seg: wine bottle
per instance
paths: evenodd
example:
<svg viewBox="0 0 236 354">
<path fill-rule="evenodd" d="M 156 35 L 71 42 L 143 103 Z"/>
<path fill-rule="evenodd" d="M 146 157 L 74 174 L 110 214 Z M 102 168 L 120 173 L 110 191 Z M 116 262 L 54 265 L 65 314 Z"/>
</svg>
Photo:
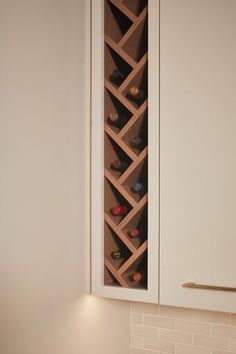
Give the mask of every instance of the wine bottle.
<svg viewBox="0 0 236 354">
<path fill-rule="evenodd" d="M 136 282 L 139 282 L 143 280 L 144 278 L 144 273 L 142 272 L 137 271 L 136 273 L 135 271 L 132 275 L 132 280 Z"/>
<path fill-rule="evenodd" d="M 139 228 L 135 228 L 131 230 L 130 229 L 129 235 L 130 237 L 135 238 L 139 237 L 141 234 L 141 230 Z"/>
<path fill-rule="evenodd" d="M 112 162 L 111 167 L 114 170 L 122 172 L 126 170 L 128 167 L 128 163 L 124 161 L 116 160 Z"/>
<path fill-rule="evenodd" d="M 121 128 L 126 124 L 127 120 L 127 118 L 121 115 L 120 115 L 116 112 L 112 112 L 112 114 L 111 112 L 109 116 L 108 119 L 109 117 L 109 122 L 110 124 L 118 127 Z"/>
<path fill-rule="evenodd" d="M 110 74 L 110 79 L 114 84 L 119 85 L 123 82 L 125 77 L 124 73 L 120 70 L 118 69 L 114 69 L 111 75 Z"/>
<path fill-rule="evenodd" d="M 116 260 L 121 258 L 122 254 L 120 250 L 115 250 L 117 251 L 113 251 L 111 254 L 111 257 Z"/>
<path fill-rule="evenodd" d="M 141 137 L 137 136 L 136 136 L 130 141 L 130 145 L 134 148 L 138 149 L 143 147 L 143 141 Z"/>
<path fill-rule="evenodd" d="M 128 207 L 124 205 L 117 205 L 113 207 L 111 211 L 114 216 L 125 216 L 128 212 Z"/>
<path fill-rule="evenodd" d="M 131 99 L 137 103 L 141 103 L 144 99 L 145 98 L 144 91 L 137 86 L 132 86 L 129 90 L 128 95 Z"/>
<path fill-rule="evenodd" d="M 142 193 L 144 190 L 144 184 L 140 182 L 136 182 L 132 187 L 132 190 L 137 193 Z"/>
</svg>

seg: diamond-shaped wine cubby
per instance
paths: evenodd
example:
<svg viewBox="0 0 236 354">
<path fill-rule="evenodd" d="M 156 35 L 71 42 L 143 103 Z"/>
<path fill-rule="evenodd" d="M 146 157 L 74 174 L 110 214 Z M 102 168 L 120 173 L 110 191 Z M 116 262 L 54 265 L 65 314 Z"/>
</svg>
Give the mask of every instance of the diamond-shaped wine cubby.
<svg viewBox="0 0 236 354">
<path fill-rule="evenodd" d="M 125 236 L 132 245 L 137 249 L 147 240 L 148 226 L 147 224 L 148 218 L 147 208 L 146 205 L 138 211 L 135 215 L 125 226 L 122 231 Z"/>
<path fill-rule="evenodd" d="M 139 249 L 136 254 L 131 257 L 130 258 L 120 269 L 119 275 L 122 275 L 122 278 L 127 282 L 129 287 L 140 288 L 147 288 L 147 282 L 148 280 L 146 275 L 147 273 L 147 254 L 148 256 L 147 247 L 147 243 L 145 242 Z"/>
<path fill-rule="evenodd" d="M 122 176 L 125 172 L 130 166 L 132 162 L 132 160 L 116 142 L 107 134 L 105 134 L 105 141 L 104 141 L 107 147 L 105 151 L 104 160 L 105 169 L 111 173 L 113 177 L 117 179 Z"/>
<path fill-rule="evenodd" d="M 105 224 L 105 236 L 104 253 L 106 259 L 112 264 L 113 268 L 117 270 L 130 258 L 132 254 L 128 247 L 125 244 L 121 239 L 108 224 Z"/>
<path fill-rule="evenodd" d="M 148 225 L 148 139 L 148 5 L 146 0 L 105 0 L 104 18 L 105 22 L 104 49 L 104 219 L 104 285 L 128 288 L 147 289 Z"/>
<path fill-rule="evenodd" d="M 139 62 L 147 52 L 148 48 L 148 40 L 147 42 L 148 34 L 148 19 L 146 15 L 146 12 L 144 11 L 141 17 L 141 21 L 140 22 L 133 31 L 131 30 L 129 31 L 129 35 L 126 36 L 126 40 L 122 42 L 124 43 L 122 47 L 124 51 L 128 53 L 136 62 Z"/>
<path fill-rule="evenodd" d="M 116 2 L 114 1 L 105 1 L 105 33 L 112 38 L 115 42 L 119 42 L 119 41 L 125 34 L 131 26 L 132 24 L 132 20 L 124 13 L 123 8 L 122 6 L 117 6 Z"/>
<path fill-rule="evenodd" d="M 130 73 L 132 71 L 132 67 L 123 59 L 121 55 L 117 54 L 119 53 L 113 49 L 107 44 L 105 46 L 105 77 L 106 79 L 111 81 L 111 83 L 116 86 L 114 87 L 119 87 L 127 77 Z M 119 75 L 120 72 L 122 72 L 122 75 Z"/>
<path fill-rule="evenodd" d="M 105 100 L 104 104 L 105 112 L 105 122 L 109 127 L 111 129 L 116 133 L 119 133 L 122 128 L 127 125 L 128 122 L 132 116 L 132 114 L 127 108 L 124 104 L 122 104 L 120 100 L 109 91 L 109 90 L 105 89 L 104 96 L 105 94 Z M 117 116 L 122 118 L 120 120 L 116 121 Z"/>
</svg>

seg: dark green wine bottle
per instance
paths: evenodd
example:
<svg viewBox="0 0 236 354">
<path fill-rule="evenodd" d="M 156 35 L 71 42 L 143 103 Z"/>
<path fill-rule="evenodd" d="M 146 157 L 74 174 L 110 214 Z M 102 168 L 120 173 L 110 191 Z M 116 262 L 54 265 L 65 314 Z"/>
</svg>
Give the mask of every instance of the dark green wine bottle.
<svg viewBox="0 0 236 354">
<path fill-rule="evenodd" d="M 111 75 L 110 74 L 110 79 L 114 84 L 119 86 L 124 80 L 125 76 L 123 72 L 122 71 L 118 69 L 114 69 Z"/>
</svg>

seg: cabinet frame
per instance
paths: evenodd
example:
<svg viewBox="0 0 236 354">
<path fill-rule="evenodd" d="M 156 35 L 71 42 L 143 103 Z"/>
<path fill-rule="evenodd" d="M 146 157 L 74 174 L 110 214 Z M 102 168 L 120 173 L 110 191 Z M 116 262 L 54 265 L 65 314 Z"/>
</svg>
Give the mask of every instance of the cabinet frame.
<svg viewBox="0 0 236 354">
<path fill-rule="evenodd" d="M 148 289 L 142 289 L 124 288 L 104 285 L 104 205 L 103 201 L 104 191 L 104 111 L 104 0 L 92 0 L 92 13 L 91 17 L 92 25 L 92 39 L 91 43 L 92 55 L 91 69 L 92 73 L 91 78 L 91 102 L 92 120 L 91 155 L 92 167 L 91 190 L 92 194 L 91 198 L 92 206 L 91 214 L 92 242 L 92 294 L 98 296 L 128 300 L 141 301 L 157 303 L 158 299 L 159 257 L 159 184 L 159 35 L 156 26 L 159 21 L 159 0 L 148 0 L 148 12 L 149 14 L 148 27 L 148 112 L 149 116 L 148 121 L 148 228 Z"/>
</svg>

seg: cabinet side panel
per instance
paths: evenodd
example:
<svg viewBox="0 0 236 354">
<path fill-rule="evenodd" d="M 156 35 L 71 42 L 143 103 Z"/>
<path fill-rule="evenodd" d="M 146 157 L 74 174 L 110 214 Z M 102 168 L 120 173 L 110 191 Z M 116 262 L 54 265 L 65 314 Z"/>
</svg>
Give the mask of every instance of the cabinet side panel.
<svg viewBox="0 0 236 354">
<path fill-rule="evenodd" d="M 91 135 L 92 169 L 91 194 L 92 209 L 91 212 L 92 219 L 91 221 L 92 239 L 92 293 L 97 294 L 103 282 L 103 257 L 104 252 L 102 247 L 103 243 L 103 167 L 103 129 L 101 116 L 103 116 L 103 35 L 103 29 L 102 25 L 103 21 L 103 8 L 100 1 L 92 0 L 92 7 L 91 21 L 92 25 L 92 43 L 91 88 L 91 112 L 92 114 Z"/>
</svg>

